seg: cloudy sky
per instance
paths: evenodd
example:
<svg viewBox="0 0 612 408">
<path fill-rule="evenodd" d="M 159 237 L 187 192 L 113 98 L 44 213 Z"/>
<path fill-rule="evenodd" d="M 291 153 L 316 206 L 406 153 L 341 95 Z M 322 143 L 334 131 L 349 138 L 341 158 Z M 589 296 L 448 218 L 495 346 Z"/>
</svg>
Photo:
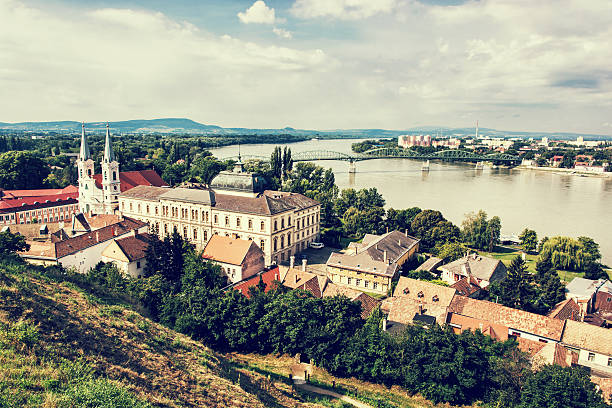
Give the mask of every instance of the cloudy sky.
<svg viewBox="0 0 612 408">
<path fill-rule="evenodd" d="M 89 121 L 179 117 L 228 127 L 367 128 L 403 129 L 422 125 L 468 127 L 479 119 L 480 126 L 511 130 L 560 131 L 612 134 L 612 1 L 608 0 L 288 0 L 242 1 L 170 0 L 0 0 L 0 121 L 84 120 Z"/>
</svg>

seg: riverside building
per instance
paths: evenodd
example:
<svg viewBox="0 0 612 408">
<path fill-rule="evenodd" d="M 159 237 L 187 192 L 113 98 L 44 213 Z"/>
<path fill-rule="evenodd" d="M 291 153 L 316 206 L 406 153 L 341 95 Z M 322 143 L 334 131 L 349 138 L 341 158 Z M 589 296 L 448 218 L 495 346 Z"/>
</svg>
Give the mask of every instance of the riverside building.
<svg viewBox="0 0 612 408">
<path fill-rule="evenodd" d="M 123 215 L 147 222 L 152 230 L 162 237 L 170 234 L 175 230 L 199 249 L 204 248 L 213 234 L 254 241 L 263 251 L 266 264 L 288 261 L 290 256 L 300 252 L 308 247 L 310 243 L 317 241 L 320 233 L 320 204 L 316 201 L 297 193 L 293 193 L 265 190 L 263 178 L 244 171 L 240 160 L 232 171 L 223 171 L 212 181 L 209 187 L 194 185 L 188 187 L 167 188 L 151 186 L 137 186 L 118 195 L 119 210 Z"/>
</svg>

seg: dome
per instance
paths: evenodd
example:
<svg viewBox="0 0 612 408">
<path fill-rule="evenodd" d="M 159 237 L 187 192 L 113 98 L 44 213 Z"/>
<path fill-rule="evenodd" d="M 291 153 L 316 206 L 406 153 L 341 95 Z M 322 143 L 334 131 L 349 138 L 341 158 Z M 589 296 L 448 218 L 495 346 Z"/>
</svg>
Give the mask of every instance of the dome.
<svg viewBox="0 0 612 408">
<path fill-rule="evenodd" d="M 261 192 L 265 189 L 265 181 L 263 177 L 248 172 L 238 171 L 236 169 L 233 171 L 222 171 L 213 179 L 210 185 L 212 189 L 231 191 L 255 194 Z"/>
</svg>

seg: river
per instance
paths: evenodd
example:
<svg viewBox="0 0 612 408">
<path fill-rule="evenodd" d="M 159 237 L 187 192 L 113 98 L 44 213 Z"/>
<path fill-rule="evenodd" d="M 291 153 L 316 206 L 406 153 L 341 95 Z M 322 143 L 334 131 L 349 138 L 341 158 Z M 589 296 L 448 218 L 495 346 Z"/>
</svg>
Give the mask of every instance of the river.
<svg viewBox="0 0 612 408">
<path fill-rule="evenodd" d="M 459 226 L 467 213 L 483 209 L 490 216 L 498 215 L 502 221 L 502 235 L 518 235 L 526 226 L 538 232 L 538 237 L 559 235 L 592 237 L 600 246 L 604 263 L 612 265 L 612 219 L 608 212 L 612 203 L 612 178 L 586 177 L 533 170 L 511 169 L 504 168 L 476 170 L 473 164 L 430 162 L 430 172 L 421 172 L 421 161 L 402 159 L 379 159 L 356 162 L 356 174 L 348 174 L 348 163 L 339 161 L 322 161 L 316 163 L 326 168 L 332 168 L 339 188 L 357 188 L 376 187 L 385 199 L 387 207 L 400 208 L 416 207 L 440 210 L 446 218 Z M 351 143 L 364 140 L 313 140 L 289 144 L 293 153 L 314 150 L 326 150 L 351 153 Z M 269 156 L 275 146 L 271 144 L 255 144 L 240 146 L 241 154 Z M 211 150 L 216 157 L 221 158 L 238 155 L 238 146 L 228 146 Z"/>
</svg>

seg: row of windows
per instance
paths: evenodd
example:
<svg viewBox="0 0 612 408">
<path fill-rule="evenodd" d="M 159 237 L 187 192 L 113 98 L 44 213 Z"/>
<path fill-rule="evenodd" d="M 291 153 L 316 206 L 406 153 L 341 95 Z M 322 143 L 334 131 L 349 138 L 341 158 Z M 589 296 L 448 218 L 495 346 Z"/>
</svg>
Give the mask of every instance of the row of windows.
<svg viewBox="0 0 612 408">
<path fill-rule="evenodd" d="M 308 216 L 304 217 L 301 218 L 297 220 L 297 227 L 298 229 L 307 227 L 311 225 L 313 225 L 317 222 L 319 222 L 319 213 L 315 214 L 312 214 Z"/>
</svg>

